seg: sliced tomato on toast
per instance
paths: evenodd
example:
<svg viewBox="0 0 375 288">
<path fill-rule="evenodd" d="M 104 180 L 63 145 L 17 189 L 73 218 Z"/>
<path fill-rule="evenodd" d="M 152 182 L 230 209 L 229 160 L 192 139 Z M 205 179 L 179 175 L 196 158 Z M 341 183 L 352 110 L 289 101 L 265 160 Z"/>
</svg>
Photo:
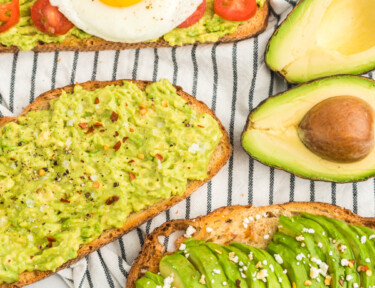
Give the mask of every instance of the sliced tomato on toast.
<svg viewBox="0 0 375 288">
<path fill-rule="evenodd" d="M 216 14 L 222 18 L 231 21 L 246 21 L 250 19 L 255 16 L 257 9 L 257 5 L 256 0 L 215 0 L 214 9 Z"/>
<path fill-rule="evenodd" d="M 193 25 L 201 19 L 204 15 L 206 10 L 207 4 L 206 0 L 203 0 L 202 4 L 200 5 L 194 13 L 181 24 L 177 27 L 180 28 L 185 28 L 189 27 Z"/>
<path fill-rule="evenodd" d="M 20 13 L 19 0 L 13 0 L 9 3 L 0 5 L 0 33 L 7 31 L 18 23 L 20 19 Z"/>
<path fill-rule="evenodd" d="M 58 9 L 57 7 L 51 5 L 49 0 L 38 0 L 31 8 L 31 17 L 35 26 L 41 31 L 50 35 L 54 35 L 56 36 L 65 34 L 71 30 L 74 26 Z"/>
</svg>

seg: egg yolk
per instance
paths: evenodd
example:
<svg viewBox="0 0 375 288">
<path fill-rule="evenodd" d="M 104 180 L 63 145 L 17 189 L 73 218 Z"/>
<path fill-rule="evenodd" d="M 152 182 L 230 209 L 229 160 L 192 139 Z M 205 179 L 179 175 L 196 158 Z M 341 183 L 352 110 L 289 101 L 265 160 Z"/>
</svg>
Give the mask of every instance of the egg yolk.
<svg viewBox="0 0 375 288">
<path fill-rule="evenodd" d="M 140 2 L 144 0 L 99 0 L 103 3 L 109 6 L 116 7 L 126 7 L 131 6 Z"/>
</svg>

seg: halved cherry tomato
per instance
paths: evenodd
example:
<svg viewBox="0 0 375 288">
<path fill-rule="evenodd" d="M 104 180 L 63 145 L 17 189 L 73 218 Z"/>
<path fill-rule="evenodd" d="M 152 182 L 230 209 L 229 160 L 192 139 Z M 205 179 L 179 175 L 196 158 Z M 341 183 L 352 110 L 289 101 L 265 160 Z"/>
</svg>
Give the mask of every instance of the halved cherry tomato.
<svg viewBox="0 0 375 288">
<path fill-rule="evenodd" d="M 41 31 L 48 34 L 53 35 L 64 35 L 75 26 L 59 11 L 57 7 L 51 5 L 49 0 L 38 0 L 31 8 L 31 17 L 33 21 L 35 26 Z"/>
<path fill-rule="evenodd" d="M 215 13 L 221 17 L 227 20 L 232 21 L 246 21 L 253 17 L 256 14 L 257 8 L 256 0 L 216 0 L 214 6 Z"/>
<path fill-rule="evenodd" d="M 201 19 L 205 13 L 207 5 L 206 0 L 203 0 L 202 4 L 200 5 L 194 13 L 181 24 L 177 27 L 180 28 L 185 28 L 189 27 L 193 25 Z"/>
<path fill-rule="evenodd" d="M 7 4 L 4 4 L 0 5 L 0 33 L 7 31 L 18 23 L 20 18 L 20 13 L 19 0 L 12 0 L 12 2 Z"/>
</svg>

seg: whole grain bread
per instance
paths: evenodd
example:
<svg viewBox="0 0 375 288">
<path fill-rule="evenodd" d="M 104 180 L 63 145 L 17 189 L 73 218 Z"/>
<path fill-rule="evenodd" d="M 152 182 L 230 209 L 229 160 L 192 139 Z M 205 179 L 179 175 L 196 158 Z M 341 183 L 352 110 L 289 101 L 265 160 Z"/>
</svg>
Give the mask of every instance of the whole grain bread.
<svg viewBox="0 0 375 288">
<path fill-rule="evenodd" d="M 292 202 L 284 204 L 259 207 L 255 207 L 251 205 L 245 206 L 236 206 L 222 207 L 207 215 L 195 219 L 170 221 L 155 229 L 146 239 L 142 250 L 133 265 L 127 280 L 126 288 L 135 288 L 135 282 L 148 271 L 157 273 L 160 260 L 167 252 L 165 246 L 159 242 L 159 236 L 168 236 L 179 231 L 185 231 L 190 225 L 197 231 L 190 236 L 198 240 L 209 241 L 224 245 L 237 242 L 260 248 L 265 249 L 272 240 L 274 233 L 276 232 L 280 215 L 290 216 L 297 215 L 302 212 L 325 216 L 342 220 L 350 224 L 360 225 L 375 229 L 375 218 L 365 218 L 353 213 L 349 210 L 334 205 L 314 202 Z M 176 239 L 176 248 L 186 239 L 184 235 Z M 244 219 L 252 216 L 254 220 L 249 223 L 244 223 Z M 270 237 L 263 237 L 266 235 Z"/>
<path fill-rule="evenodd" d="M 79 39 L 73 36 L 68 38 L 63 43 L 39 43 L 32 51 L 39 52 L 68 51 L 91 51 L 114 50 L 148 48 L 171 47 L 168 42 L 162 39 L 158 40 L 159 41 L 149 43 L 145 42 L 129 44 L 131 43 L 122 43 L 106 41 L 97 37 L 93 37 L 86 39 Z M 261 33 L 266 29 L 269 12 L 269 1 L 267 0 L 263 6 L 257 10 L 256 15 L 243 24 L 241 24 L 236 32 L 220 38 L 218 42 L 233 42 L 253 37 Z M 15 53 L 20 50 L 16 47 L 7 47 L 0 44 L 0 53 Z M 203 44 L 198 42 L 194 44 Z"/>
<path fill-rule="evenodd" d="M 164 200 L 140 212 L 131 214 L 121 229 L 112 229 L 104 231 L 99 238 L 88 244 L 81 246 L 78 252 L 78 257 L 69 261 L 57 269 L 58 271 L 67 267 L 75 263 L 90 253 L 115 240 L 152 218 L 189 196 L 201 186 L 215 176 L 226 163 L 231 155 L 232 149 L 228 135 L 223 126 L 212 110 L 207 107 L 203 102 L 199 101 L 192 96 L 184 92 L 181 87 L 176 87 L 178 95 L 187 101 L 188 105 L 192 107 L 198 114 L 203 113 L 209 114 L 216 120 L 223 135 L 211 158 L 207 172 L 208 177 L 202 181 L 188 181 L 186 192 L 180 196 L 174 196 L 169 199 Z M 57 98 L 65 91 L 69 93 L 73 92 L 74 84 L 63 88 L 56 89 L 45 93 L 40 96 L 19 115 L 22 116 L 33 110 L 48 110 L 50 100 Z M 21 287 L 31 284 L 47 277 L 55 273 L 48 271 L 35 271 L 33 272 L 25 272 L 20 274 L 18 282 L 11 284 L 0 284 L 0 288 L 10 288 Z M 122 85 L 124 80 L 108 81 L 109 82 L 92 81 L 80 84 L 83 88 L 90 91 L 110 85 Z M 0 119 L 0 127 L 10 122 L 16 122 L 18 117 L 4 117 Z M 144 90 L 146 86 L 152 83 L 148 81 L 140 81 L 126 80 L 137 84 L 140 89 Z"/>
</svg>

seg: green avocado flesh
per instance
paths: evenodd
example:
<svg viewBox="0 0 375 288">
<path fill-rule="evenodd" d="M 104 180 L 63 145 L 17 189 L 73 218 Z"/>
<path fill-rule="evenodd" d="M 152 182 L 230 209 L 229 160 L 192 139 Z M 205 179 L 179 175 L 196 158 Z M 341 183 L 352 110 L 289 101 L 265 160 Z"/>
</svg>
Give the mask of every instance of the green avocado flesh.
<svg viewBox="0 0 375 288">
<path fill-rule="evenodd" d="M 176 28 L 162 37 L 165 40 L 172 46 L 181 46 L 185 44 L 192 44 L 198 42 L 215 42 L 224 36 L 236 32 L 238 28 L 243 22 L 228 21 L 218 16 L 214 11 L 214 0 L 207 0 L 207 8 L 205 14 L 198 22 L 191 26 L 186 28 Z M 7 46 L 15 46 L 22 50 L 32 50 L 39 42 L 48 43 L 61 43 L 68 39 L 86 39 L 92 36 L 75 27 L 65 35 L 59 36 L 52 36 L 42 32 L 33 25 L 30 15 L 30 7 L 38 0 L 20 0 L 21 19 L 18 24 L 9 30 L 0 34 L 0 44 Z M 257 0 L 258 7 L 263 7 L 265 0 Z M 9 3 L 9 0 L 0 0 L 0 5 Z M 150 42 L 159 40 L 155 39 Z"/>
<path fill-rule="evenodd" d="M 374 287 L 375 275 L 375 269 L 373 261 L 375 256 L 375 231 L 366 227 L 351 225 L 341 221 L 322 216 L 317 216 L 306 213 L 301 213 L 297 216 L 290 217 L 280 216 L 278 228 L 266 250 L 239 243 L 233 243 L 227 246 L 214 243 L 195 240 L 191 238 L 181 244 L 178 252 L 164 256 L 159 265 L 160 273 L 152 275 L 164 278 L 164 283 L 159 284 L 158 288 L 169 287 L 181 288 L 190 287 L 242 287 L 277 288 L 330 287 L 345 288 Z M 152 287 L 153 283 L 145 284 L 151 273 L 147 272 L 145 276 L 137 281 L 137 288 Z M 198 284 L 195 279 L 199 279 Z"/>
<path fill-rule="evenodd" d="M 61 96 L 50 101 L 50 109 L 33 111 L 0 128 L 0 282 L 14 282 L 23 271 L 54 270 L 70 259 L 75 258 L 79 247 L 94 240 L 105 230 L 111 228 L 121 228 L 130 214 L 139 211 L 174 195 L 181 195 L 185 192 L 188 180 L 203 180 L 207 178 L 207 169 L 210 159 L 222 136 L 216 120 L 208 114 L 198 114 L 179 96 L 171 83 L 164 79 L 147 86 L 144 92 L 135 84 L 126 80 L 121 86 L 108 86 L 91 91 L 84 90 L 81 86 L 75 86 L 73 94 L 62 92 Z"/>
<path fill-rule="evenodd" d="M 314 81 L 290 90 L 268 99 L 250 113 L 247 124 L 242 136 L 242 147 L 254 158 L 267 165 L 282 169 L 301 177 L 317 180 L 340 182 L 360 181 L 375 175 L 375 149 L 371 150 L 365 158 L 351 163 L 340 163 L 323 159 L 309 150 L 302 142 L 298 135 L 298 127 L 301 121 L 311 108 L 317 104 L 329 98 L 344 95 L 355 96 L 367 102 L 371 107 L 375 109 L 375 82 L 365 78 L 353 76 L 338 76 Z"/>
<path fill-rule="evenodd" d="M 278 72 L 289 82 L 300 83 L 327 76 L 342 74 L 361 74 L 375 68 L 375 25 L 375 1 L 329 0 L 303 0 L 296 7 L 285 21 L 274 34 L 269 43 L 265 59 L 271 69 Z"/>
</svg>

